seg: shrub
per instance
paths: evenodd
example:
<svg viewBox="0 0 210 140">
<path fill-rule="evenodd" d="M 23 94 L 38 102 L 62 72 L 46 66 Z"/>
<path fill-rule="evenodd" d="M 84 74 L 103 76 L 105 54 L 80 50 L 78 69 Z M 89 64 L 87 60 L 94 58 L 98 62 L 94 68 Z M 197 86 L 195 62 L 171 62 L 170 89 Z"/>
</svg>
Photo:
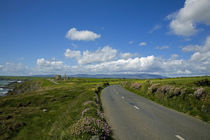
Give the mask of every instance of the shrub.
<svg viewBox="0 0 210 140">
<path fill-rule="evenodd" d="M 168 93 L 172 93 L 172 92 L 174 88 L 173 86 L 168 85 L 164 85 L 160 87 L 157 89 L 158 94 L 159 93 L 165 94 L 164 95 Z"/>
<path fill-rule="evenodd" d="M 141 88 L 142 84 L 138 83 L 134 83 L 130 86 L 135 89 Z"/>
<path fill-rule="evenodd" d="M 170 94 L 169 98 L 171 98 L 175 96 L 179 96 L 182 92 L 180 88 L 174 88 L 176 89 L 172 88 L 171 87 Z"/>
<path fill-rule="evenodd" d="M 152 84 L 150 88 L 149 89 L 151 93 L 155 93 L 157 90 L 160 84 L 158 83 L 156 84 Z"/>
<path fill-rule="evenodd" d="M 210 86 L 210 81 L 206 78 L 207 79 L 203 79 L 195 82 L 196 85 L 201 86 Z"/>
<path fill-rule="evenodd" d="M 98 108 L 97 110 L 97 115 L 103 120 L 105 120 L 104 112 L 103 114 Z"/>
<path fill-rule="evenodd" d="M 104 82 L 106 83 L 103 83 L 103 86 L 104 88 L 110 85 L 108 82 Z"/>
<path fill-rule="evenodd" d="M 82 116 L 84 116 L 87 111 L 91 109 L 89 108 L 87 108 L 82 111 Z"/>
<path fill-rule="evenodd" d="M 99 86 L 95 89 L 95 93 L 98 94 L 99 94 L 99 92 L 103 89 L 101 88 L 103 87 Z"/>
<path fill-rule="evenodd" d="M 76 135 L 76 136 L 87 133 L 91 135 L 99 135 L 103 137 L 109 137 L 111 134 L 111 130 L 107 123 L 99 119 L 98 119 L 91 117 L 83 117 L 74 124 L 72 126 L 70 131 L 72 135 Z"/>
<path fill-rule="evenodd" d="M 150 87 L 151 83 L 149 80 L 147 80 L 142 84 L 141 88 L 141 92 L 145 94 L 146 93 L 148 93 L 148 88 Z"/>
<path fill-rule="evenodd" d="M 131 82 L 127 81 L 123 82 L 122 81 L 122 85 L 126 87 L 130 87 L 131 86 Z"/>
<path fill-rule="evenodd" d="M 197 89 L 194 93 L 195 97 L 198 99 L 202 98 L 201 97 L 205 92 L 204 93 L 204 88 L 201 88 Z"/>
</svg>

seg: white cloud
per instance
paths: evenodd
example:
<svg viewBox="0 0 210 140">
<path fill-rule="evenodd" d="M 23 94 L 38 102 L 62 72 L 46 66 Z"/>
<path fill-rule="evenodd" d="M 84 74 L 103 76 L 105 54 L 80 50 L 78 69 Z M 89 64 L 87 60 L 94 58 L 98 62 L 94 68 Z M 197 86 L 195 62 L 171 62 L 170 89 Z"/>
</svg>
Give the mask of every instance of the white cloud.
<svg viewBox="0 0 210 140">
<path fill-rule="evenodd" d="M 76 44 L 72 43 L 71 45 L 76 48 L 78 46 Z"/>
<path fill-rule="evenodd" d="M 168 49 L 170 47 L 166 46 L 158 46 L 155 48 L 161 50 L 164 49 Z"/>
<path fill-rule="evenodd" d="M 173 54 L 169 59 L 164 59 L 153 55 L 141 57 L 138 57 L 128 52 L 117 54 L 117 50 L 107 46 L 101 49 L 94 51 L 89 51 L 87 50 L 83 52 L 79 51 L 74 51 L 67 49 L 64 53 L 66 57 L 76 59 L 78 64 L 72 66 L 66 65 L 63 61 L 59 61 L 55 59 L 51 60 L 46 60 L 45 58 L 41 58 L 37 59 L 36 63 L 36 67 L 30 67 L 25 66 L 20 63 L 10 63 L 0 64 L 0 75 L 14 75 L 49 74 L 76 74 L 80 73 L 89 74 L 104 73 L 102 74 L 125 73 L 148 73 L 159 74 L 167 76 L 179 76 L 202 75 L 210 75 L 210 36 L 208 36 L 204 44 L 198 45 L 188 45 L 191 46 L 199 46 L 199 49 L 194 49 L 188 48 L 188 51 L 193 51 L 192 56 L 188 59 L 180 59 L 177 54 Z M 118 58 L 119 55 L 122 58 Z"/>
<path fill-rule="evenodd" d="M 199 47 L 199 49 L 195 50 L 195 52 L 191 57 L 191 61 L 197 62 L 205 64 L 209 64 L 209 69 L 210 67 L 210 37 L 209 35 L 206 39 L 205 43 L 204 45 Z"/>
<path fill-rule="evenodd" d="M 148 44 L 145 42 L 141 42 L 140 41 L 139 46 L 146 46 Z"/>
<path fill-rule="evenodd" d="M 42 74 L 63 74 L 67 72 L 70 72 L 70 67 L 66 65 L 61 61 L 53 60 L 47 60 L 43 58 L 38 58 L 37 61 L 37 66 L 35 70 L 36 70 L 35 73 Z"/>
<path fill-rule="evenodd" d="M 78 58 L 78 60 L 81 56 L 81 52 L 80 51 L 76 51 L 68 49 L 66 49 L 65 54 L 64 52 L 65 57 L 70 58 Z"/>
<path fill-rule="evenodd" d="M 89 51 L 87 50 L 82 52 L 80 56 L 80 51 L 72 51 L 69 49 L 67 49 L 64 55 L 69 58 L 75 58 L 79 64 L 84 64 L 97 63 L 109 61 L 115 58 L 117 53 L 117 50 L 115 49 L 113 49 L 109 46 L 105 46 L 104 48 L 96 50 L 97 51 Z"/>
<path fill-rule="evenodd" d="M 128 53 L 120 53 L 120 57 L 123 59 L 127 59 L 132 57 L 133 55 L 134 57 L 134 54 Z"/>
<path fill-rule="evenodd" d="M 105 74 L 110 73 L 108 74 L 115 73 L 151 73 L 164 75 L 169 76 L 175 76 L 198 75 L 206 75 L 210 74 L 210 61 L 209 57 L 210 57 L 209 47 L 210 41 L 210 37 L 207 37 L 206 42 L 203 46 L 198 45 L 196 45 L 201 47 L 203 49 L 201 49 L 193 54 L 189 60 L 179 59 L 177 54 L 173 54 L 169 59 L 165 59 L 153 56 L 137 57 L 136 56 L 132 54 L 127 52 L 123 53 L 120 53 L 120 58 L 118 59 L 116 58 L 117 50 L 115 50 L 111 58 L 107 60 L 102 57 L 101 49 L 92 52 L 88 51 L 81 53 L 81 58 L 77 59 L 79 65 L 72 67 L 72 71 L 76 72 L 85 73 L 103 73 Z M 161 49 L 168 48 L 168 45 L 167 47 L 162 46 L 157 48 Z M 110 48 L 106 50 L 112 50 L 114 49 Z M 99 58 L 103 58 L 101 62 Z M 109 51 L 104 51 L 107 52 L 111 52 Z"/>
<path fill-rule="evenodd" d="M 135 41 L 129 41 L 129 43 L 131 46 L 134 42 Z"/>
<path fill-rule="evenodd" d="M 170 58 L 171 59 L 175 59 L 179 57 L 179 55 L 177 54 L 172 54 Z"/>
<path fill-rule="evenodd" d="M 183 53 L 184 52 L 192 52 L 199 51 L 201 47 L 202 46 L 196 45 L 189 45 L 182 48 Z"/>
<path fill-rule="evenodd" d="M 104 62 L 114 59 L 117 53 L 117 50 L 110 48 L 112 47 L 106 46 L 104 48 L 96 50 L 95 52 L 91 52 L 87 50 L 83 52 L 83 54 L 81 58 L 79 60 L 78 58 L 78 63 L 80 64 L 84 64 L 95 63 Z"/>
<path fill-rule="evenodd" d="M 87 65 L 82 68 L 87 72 L 87 71 L 91 73 L 138 73 L 148 73 L 159 74 L 167 76 L 175 76 L 186 75 L 195 74 L 189 70 L 189 66 L 192 66 L 185 61 L 181 59 L 180 60 L 164 59 L 159 58 L 152 55 L 152 56 L 143 57 L 139 57 L 127 59 L 120 59 L 112 61 L 100 63 L 101 64 L 91 65 Z"/>
<path fill-rule="evenodd" d="M 47 67 L 49 67 L 54 66 L 52 67 L 56 66 L 54 67 L 59 67 L 63 65 L 63 62 L 61 61 L 55 61 L 57 60 L 50 61 L 44 59 L 44 58 L 41 58 L 37 59 L 37 65 Z"/>
<path fill-rule="evenodd" d="M 173 32 L 174 33 L 178 35 L 186 36 L 190 36 L 198 32 L 198 29 L 195 27 L 199 24 L 201 24 L 210 25 L 210 0 L 186 0 L 185 3 L 184 7 L 179 10 L 179 11 L 168 16 L 168 20 L 169 18 L 171 20 L 170 25 L 169 25 Z"/>
<path fill-rule="evenodd" d="M 148 32 L 151 33 L 152 33 L 162 28 L 162 26 L 158 24 L 157 24 Z"/>
<path fill-rule="evenodd" d="M 4 64 L 0 65 L 0 75 L 6 75 L 15 76 L 17 75 L 22 76 L 27 75 L 33 70 L 29 68 L 20 63 L 7 62 Z"/>
<path fill-rule="evenodd" d="M 126 59 L 121 59 L 108 62 L 106 62 L 94 65 L 89 65 L 85 66 L 85 69 L 87 69 L 92 72 L 106 73 L 121 72 L 139 72 L 143 72 L 141 71 L 149 69 L 150 65 L 151 67 L 154 61 L 154 56 L 146 56 L 148 57 L 133 58 L 132 60 L 132 58 L 125 60 Z"/>
<path fill-rule="evenodd" d="M 84 30 L 79 31 L 75 28 L 72 28 L 67 32 L 66 37 L 67 38 L 71 40 L 75 40 L 82 41 L 80 40 L 87 41 L 92 41 L 101 37 L 101 35 L 93 32 L 92 31 Z"/>
</svg>

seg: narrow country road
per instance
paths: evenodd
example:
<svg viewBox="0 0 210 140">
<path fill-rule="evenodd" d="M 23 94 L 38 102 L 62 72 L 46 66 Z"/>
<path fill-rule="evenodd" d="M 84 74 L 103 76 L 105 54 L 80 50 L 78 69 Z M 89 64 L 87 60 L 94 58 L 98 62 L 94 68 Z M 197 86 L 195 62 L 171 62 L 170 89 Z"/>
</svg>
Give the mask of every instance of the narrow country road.
<svg viewBox="0 0 210 140">
<path fill-rule="evenodd" d="M 101 97 L 102 103 L 106 118 L 108 122 L 111 126 L 113 131 L 113 137 L 117 140 L 210 140 L 210 124 L 206 123 L 192 117 L 167 108 L 153 102 L 128 91 L 118 85 L 114 85 L 106 88 L 102 91 Z"/>
</svg>

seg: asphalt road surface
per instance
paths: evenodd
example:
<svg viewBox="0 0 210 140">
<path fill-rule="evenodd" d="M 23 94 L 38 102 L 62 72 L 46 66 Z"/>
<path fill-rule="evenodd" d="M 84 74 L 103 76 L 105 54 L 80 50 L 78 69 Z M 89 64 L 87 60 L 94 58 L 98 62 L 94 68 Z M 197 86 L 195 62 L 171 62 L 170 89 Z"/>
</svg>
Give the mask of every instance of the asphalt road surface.
<svg viewBox="0 0 210 140">
<path fill-rule="evenodd" d="M 202 121 L 187 115 L 168 108 L 162 106 L 142 97 L 128 91 L 118 85 L 114 85 L 106 88 L 102 91 L 101 99 L 106 118 L 108 122 L 111 126 L 113 131 L 113 135 L 114 139 L 119 140 L 210 140 L 210 124 L 203 122 Z"/>
</svg>

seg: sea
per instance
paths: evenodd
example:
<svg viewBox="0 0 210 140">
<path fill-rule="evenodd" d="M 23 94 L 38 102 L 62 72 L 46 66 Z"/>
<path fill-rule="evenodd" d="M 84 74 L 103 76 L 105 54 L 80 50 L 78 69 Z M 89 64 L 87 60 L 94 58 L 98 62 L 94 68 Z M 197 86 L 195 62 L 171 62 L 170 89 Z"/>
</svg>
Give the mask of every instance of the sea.
<svg viewBox="0 0 210 140">
<path fill-rule="evenodd" d="M 9 90 L 10 90 L 12 89 L 8 89 L 7 86 L 9 84 L 15 81 L 7 80 L 0 80 L 0 96 L 6 96 Z"/>
</svg>

